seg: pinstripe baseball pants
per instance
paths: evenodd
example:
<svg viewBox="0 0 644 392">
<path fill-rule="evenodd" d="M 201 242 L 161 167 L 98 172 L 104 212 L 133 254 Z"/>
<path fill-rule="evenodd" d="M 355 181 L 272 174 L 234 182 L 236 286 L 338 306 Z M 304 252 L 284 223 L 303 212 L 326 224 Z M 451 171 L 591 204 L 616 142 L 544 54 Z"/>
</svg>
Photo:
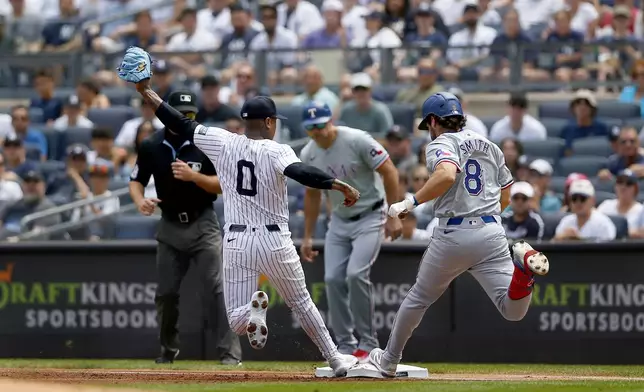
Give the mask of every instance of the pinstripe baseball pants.
<svg viewBox="0 0 644 392">
<path fill-rule="evenodd" d="M 264 274 L 297 317 L 304 330 L 319 349 L 324 358 L 328 360 L 338 353 L 337 349 L 317 308 L 311 298 L 306 286 L 304 273 L 287 224 L 279 224 L 280 232 L 269 232 L 265 226 L 248 226 L 244 232 L 229 232 L 227 223 L 225 230 L 223 253 L 224 259 L 224 287 L 226 307 L 230 326 L 237 334 L 245 334 L 250 314 L 250 300 L 253 293 L 257 290 L 259 275 Z"/>
</svg>

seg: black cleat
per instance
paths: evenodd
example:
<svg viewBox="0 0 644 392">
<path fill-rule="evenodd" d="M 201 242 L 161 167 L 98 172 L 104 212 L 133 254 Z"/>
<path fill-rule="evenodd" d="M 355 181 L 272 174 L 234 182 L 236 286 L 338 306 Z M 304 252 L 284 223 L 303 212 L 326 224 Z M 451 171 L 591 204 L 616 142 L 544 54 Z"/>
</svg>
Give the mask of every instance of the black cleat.
<svg viewBox="0 0 644 392">
<path fill-rule="evenodd" d="M 172 364 L 178 355 L 179 354 L 179 350 L 173 351 L 163 349 L 160 357 L 156 358 L 155 363 L 158 364 Z"/>
</svg>

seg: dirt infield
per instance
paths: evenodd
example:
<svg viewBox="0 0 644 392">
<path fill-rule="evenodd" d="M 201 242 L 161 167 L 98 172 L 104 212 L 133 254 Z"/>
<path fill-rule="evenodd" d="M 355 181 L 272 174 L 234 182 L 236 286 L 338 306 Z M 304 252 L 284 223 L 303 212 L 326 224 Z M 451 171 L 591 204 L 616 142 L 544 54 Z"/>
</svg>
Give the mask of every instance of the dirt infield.
<svg viewBox="0 0 644 392">
<path fill-rule="evenodd" d="M 357 381 L 355 378 L 338 380 L 314 378 L 313 369 L 309 372 L 275 372 L 242 370 L 224 371 L 187 371 L 149 370 L 123 370 L 79 369 L 72 370 L 60 369 L 0 369 L 0 391 L 13 391 L 2 387 L 2 379 L 41 381 L 69 384 L 109 384 L 144 383 L 202 383 L 225 382 L 278 382 L 293 381 L 300 382 L 315 381 L 340 382 L 344 380 Z M 570 381 L 644 381 L 644 377 L 639 378 L 633 377 L 552 375 L 489 374 L 430 374 L 430 381 Z M 22 389 L 12 389 L 22 392 L 40 392 L 40 390 Z M 99 388 L 86 391 L 89 392 L 103 391 Z M 77 389 L 68 389 L 60 392 L 73 392 Z M 77 391 L 85 392 L 84 388 Z M 55 392 L 59 390 L 48 389 Z"/>
</svg>

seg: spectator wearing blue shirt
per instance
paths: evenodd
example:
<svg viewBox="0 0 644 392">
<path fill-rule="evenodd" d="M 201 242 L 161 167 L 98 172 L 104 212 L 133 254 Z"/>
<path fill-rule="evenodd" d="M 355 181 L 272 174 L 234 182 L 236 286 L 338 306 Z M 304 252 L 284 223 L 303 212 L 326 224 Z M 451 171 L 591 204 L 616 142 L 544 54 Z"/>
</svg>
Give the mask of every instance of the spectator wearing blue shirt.
<svg viewBox="0 0 644 392">
<path fill-rule="evenodd" d="M 523 49 L 523 53 L 522 78 L 528 81 L 546 81 L 550 78 L 548 72 L 536 67 L 537 54 L 534 50 L 530 50 L 530 46 L 533 41 L 521 28 L 519 13 L 514 9 L 510 9 L 505 14 L 503 20 L 503 31 L 496 37 L 492 43 L 490 54 L 494 61 L 494 66 L 481 70 L 481 78 L 484 80 L 491 78 L 501 81 L 508 81 L 511 67 L 510 62 L 510 58 L 516 55 L 510 54 L 508 49 L 512 44 Z"/>
<path fill-rule="evenodd" d="M 31 100 L 30 107 L 35 108 L 40 108 L 43 112 L 43 119 L 46 123 L 50 124 L 62 115 L 62 109 L 63 103 L 62 99 L 54 96 L 55 89 L 55 85 L 53 73 L 47 69 L 38 70 L 34 80 L 34 86 L 38 97 Z"/>
<path fill-rule="evenodd" d="M 23 105 L 19 105 L 12 108 L 11 112 L 12 124 L 16 136 L 22 140 L 28 150 L 31 149 L 39 152 L 40 159 L 45 160 L 47 159 L 48 149 L 47 139 L 41 131 L 31 128 L 30 123 L 29 111 L 27 107 Z"/>
<path fill-rule="evenodd" d="M 436 28 L 435 12 L 428 3 L 421 3 L 414 12 L 415 31 L 405 35 L 405 43 L 413 47 L 407 50 L 407 56 L 404 61 L 404 67 L 399 69 L 399 78 L 403 81 L 413 81 L 413 75 L 415 70 L 416 64 L 420 58 L 427 57 L 435 60 L 441 57 L 448 43 L 448 37 Z"/>
<path fill-rule="evenodd" d="M 617 153 L 610 156 L 606 167 L 599 171 L 598 177 L 603 180 L 607 180 L 611 179 L 619 173 L 626 169 L 630 169 L 638 178 L 644 177 L 644 157 L 639 150 L 639 140 L 637 130 L 632 127 L 628 126 L 622 129 L 619 135 Z"/>
<path fill-rule="evenodd" d="M 605 136 L 608 144 L 610 133 L 610 129 L 606 124 L 596 119 L 597 109 L 597 102 L 593 93 L 588 90 L 583 89 L 577 91 L 570 102 L 570 109 L 575 119 L 567 124 L 562 131 L 562 137 L 566 142 L 566 155 L 572 154 L 572 145 L 574 140 L 594 136 Z"/>
<path fill-rule="evenodd" d="M 26 152 L 23 142 L 21 139 L 13 135 L 11 135 L 4 140 L 3 145 L 3 153 L 5 160 L 5 166 L 6 170 L 14 173 L 19 177 L 32 170 L 36 170 L 37 162 L 27 159 Z"/>
<path fill-rule="evenodd" d="M 561 207 L 561 200 L 549 189 L 553 170 L 552 166 L 545 159 L 536 159 L 529 164 L 529 183 L 534 187 L 534 194 L 531 200 L 533 210 L 539 213 L 551 213 L 558 212 Z"/>
<path fill-rule="evenodd" d="M 641 111 L 641 115 L 644 119 L 644 58 L 636 61 L 631 70 L 631 79 L 633 80 L 633 84 L 625 87 L 622 91 L 619 98 L 620 102 L 640 104 Z"/>
<path fill-rule="evenodd" d="M 551 69 L 557 81 L 568 83 L 572 81 L 584 81 L 588 79 L 589 75 L 587 70 L 583 68 L 582 61 L 583 56 L 582 51 L 582 45 L 584 41 L 584 35 L 571 29 L 571 16 L 567 11 L 561 10 L 555 14 L 554 19 L 555 24 L 554 31 L 548 35 L 546 42 L 554 44 L 557 51 L 554 60 L 554 64 Z"/>
<path fill-rule="evenodd" d="M 341 22 L 344 6 L 340 0 L 325 0 L 322 6 L 323 18 L 326 25 L 322 28 L 309 34 L 302 43 L 302 47 L 307 49 L 324 48 L 332 48 L 337 49 L 346 47 L 351 38 L 343 27 Z"/>
<path fill-rule="evenodd" d="M 249 10 L 239 5 L 233 5 L 230 8 L 233 31 L 223 37 L 221 46 L 222 56 L 222 68 L 232 67 L 235 63 L 246 60 L 250 43 L 260 32 L 256 30 L 251 26 L 251 15 Z"/>
<path fill-rule="evenodd" d="M 48 52 L 69 52 L 77 50 L 81 48 L 83 43 L 80 29 L 82 20 L 79 16 L 79 12 L 75 5 L 74 0 L 59 0 L 59 11 L 60 17 L 47 23 L 42 31 L 43 45 L 43 51 Z"/>
</svg>

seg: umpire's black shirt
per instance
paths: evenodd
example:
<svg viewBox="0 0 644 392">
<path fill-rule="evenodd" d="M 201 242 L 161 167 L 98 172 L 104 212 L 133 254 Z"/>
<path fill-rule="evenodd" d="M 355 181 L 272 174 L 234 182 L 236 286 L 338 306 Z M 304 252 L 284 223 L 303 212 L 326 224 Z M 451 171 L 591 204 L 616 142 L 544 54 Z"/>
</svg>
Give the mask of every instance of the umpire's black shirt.
<svg viewBox="0 0 644 392">
<path fill-rule="evenodd" d="M 216 195 L 207 192 L 194 183 L 175 179 L 172 172 L 171 164 L 177 159 L 186 163 L 195 171 L 208 176 L 216 175 L 215 169 L 209 158 L 200 150 L 189 141 L 182 142 L 179 137 L 164 129 L 154 133 L 143 141 L 139 148 L 136 165 L 129 180 L 136 181 L 146 186 L 153 175 L 157 196 L 161 201 L 159 205 L 163 212 L 172 215 L 187 212 L 199 212 L 211 206 L 216 199 Z"/>
</svg>

